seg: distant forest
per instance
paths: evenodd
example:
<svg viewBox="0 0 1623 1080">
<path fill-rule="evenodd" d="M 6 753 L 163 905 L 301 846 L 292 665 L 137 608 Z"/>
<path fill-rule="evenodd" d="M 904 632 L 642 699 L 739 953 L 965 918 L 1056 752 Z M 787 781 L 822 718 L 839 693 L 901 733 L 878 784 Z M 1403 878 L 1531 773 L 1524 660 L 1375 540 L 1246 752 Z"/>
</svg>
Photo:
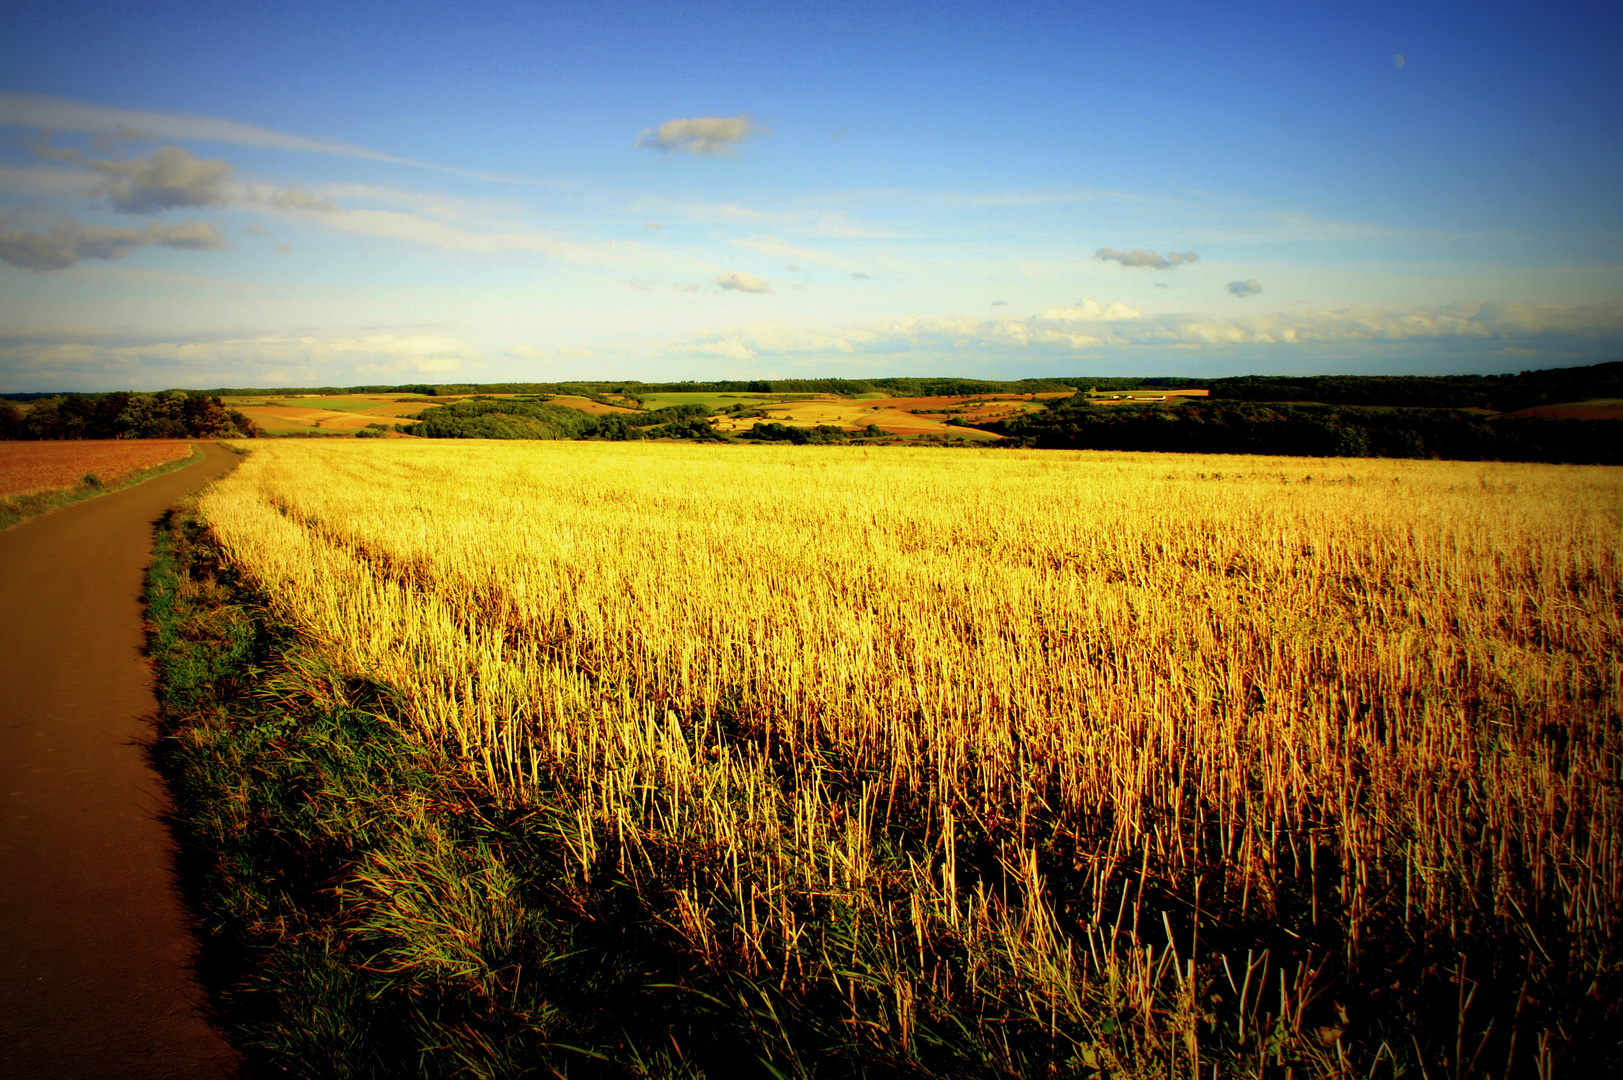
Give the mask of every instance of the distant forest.
<svg viewBox="0 0 1623 1080">
<path fill-rule="evenodd" d="M 1623 361 L 1497 376 L 1374 376 L 1244 377 L 1210 380 L 1141 380 L 1136 387 L 1123 387 L 1120 379 L 1089 383 L 1090 389 L 1204 388 L 1211 396 L 1163 404 L 1110 404 L 1091 401 L 1085 392 L 1051 402 L 1041 413 L 975 426 L 1003 435 L 1015 445 L 1053 448 L 1330 456 L 1432 457 L 1462 460 L 1536 461 L 1581 464 L 1623 464 L 1623 421 L 1507 417 L 1490 414 L 1600 398 L 1623 398 Z"/>
<path fill-rule="evenodd" d="M 197 391 L 172 390 L 159 393 L 116 392 L 101 394 L 23 395 L 0 401 L 0 440 L 70 440 L 136 438 L 199 438 L 258 437 L 259 427 L 238 411 L 227 408 L 219 396 Z M 30 402 L 26 410 L 16 403 L 22 399 Z"/>
<path fill-rule="evenodd" d="M 1104 405 L 1091 403 L 1080 395 L 1055 402 L 1044 411 L 1012 420 L 975 425 L 1005 436 L 1016 445 L 1043 448 L 1249 454 L 1330 457 L 1432 457 L 1461 460 L 1533 461 L 1578 464 L 1623 464 L 1623 421 L 1492 417 L 1450 409 L 1286 404 L 1201 398 L 1171 405 Z"/>
</svg>

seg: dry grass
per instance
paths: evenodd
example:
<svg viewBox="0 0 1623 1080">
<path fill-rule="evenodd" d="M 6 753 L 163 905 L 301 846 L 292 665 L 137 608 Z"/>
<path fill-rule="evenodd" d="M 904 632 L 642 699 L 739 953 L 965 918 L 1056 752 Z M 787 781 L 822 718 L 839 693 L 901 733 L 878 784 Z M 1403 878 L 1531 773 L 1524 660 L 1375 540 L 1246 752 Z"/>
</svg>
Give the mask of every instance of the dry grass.
<svg viewBox="0 0 1623 1080">
<path fill-rule="evenodd" d="M 497 801 L 553 808 L 581 890 L 609 863 L 697 958 L 845 1010 L 853 1032 L 891 1054 L 955 1017 L 1006 1063 L 1045 1038 L 1056 1068 L 1205 1076 L 1282 1064 L 1329 1076 L 1422 1060 L 1452 1075 L 1552 1064 L 1602 1008 L 1623 901 L 1619 470 L 1534 465 L 1025 452 L 546 443 L 263 445 L 200 506 L 221 545 L 338 671 L 380 684 L 413 737 L 452 749 Z"/>
</svg>

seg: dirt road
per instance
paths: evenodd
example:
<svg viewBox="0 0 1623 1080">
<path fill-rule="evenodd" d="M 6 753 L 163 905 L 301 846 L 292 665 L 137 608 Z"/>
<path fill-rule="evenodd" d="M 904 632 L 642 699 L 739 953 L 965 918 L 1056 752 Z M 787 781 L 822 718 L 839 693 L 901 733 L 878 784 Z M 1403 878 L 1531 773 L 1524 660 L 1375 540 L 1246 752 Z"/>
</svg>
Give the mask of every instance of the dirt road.
<svg viewBox="0 0 1623 1080">
<path fill-rule="evenodd" d="M 216 444 L 204 444 L 205 460 L 136 486 L 65 508 L 0 534 L 0 1077 L 184 1078 L 233 1076 L 237 1061 L 227 1042 L 204 1020 L 204 998 L 188 969 L 195 947 L 172 883 L 172 841 L 160 819 L 165 794 L 141 747 L 156 705 L 143 651 L 141 592 L 156 519 L 179 498 L 229 470 L 239 459 Z"/>
</svg>

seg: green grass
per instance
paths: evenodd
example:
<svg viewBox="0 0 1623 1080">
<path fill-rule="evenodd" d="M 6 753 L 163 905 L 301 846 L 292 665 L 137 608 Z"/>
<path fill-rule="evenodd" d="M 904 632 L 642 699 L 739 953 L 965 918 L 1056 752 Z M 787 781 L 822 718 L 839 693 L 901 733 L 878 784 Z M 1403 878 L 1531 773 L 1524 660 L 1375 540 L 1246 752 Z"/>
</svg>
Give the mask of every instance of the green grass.
<svg viewBox="0 0 1623 1080">
<path fill-rule="evenodd" d="M 106 486 L 89 474 L 75 488 L 10 497 L 0 497 L 0 529 L 6 529 L 47 513 L 109 492 L 122 490 L 159 475 L 190 465 L 201 458 L 202 452 L 195 444 L 190 454 L 186 457 L 134 472 L 116 485 Z"/>
</svg>

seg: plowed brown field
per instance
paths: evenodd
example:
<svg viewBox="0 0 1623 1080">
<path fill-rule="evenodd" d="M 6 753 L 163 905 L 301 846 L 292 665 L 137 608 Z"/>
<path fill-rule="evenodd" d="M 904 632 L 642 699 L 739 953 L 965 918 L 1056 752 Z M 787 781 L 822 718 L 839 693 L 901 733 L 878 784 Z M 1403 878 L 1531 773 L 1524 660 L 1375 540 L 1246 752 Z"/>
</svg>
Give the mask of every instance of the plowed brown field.
<svg viewBox="0 0 1623 1080">
<path fill-rule="evenodd" d="M 0 442 L 0 497 L 21 495 L 77 487 L 86 474 L 93 474 L 106 486 L 114 485 L 134 472 L 185 457 L 191 452 L 191 444 L 183 440 L 73 440 L 32 442 Z"/>
</svg>

